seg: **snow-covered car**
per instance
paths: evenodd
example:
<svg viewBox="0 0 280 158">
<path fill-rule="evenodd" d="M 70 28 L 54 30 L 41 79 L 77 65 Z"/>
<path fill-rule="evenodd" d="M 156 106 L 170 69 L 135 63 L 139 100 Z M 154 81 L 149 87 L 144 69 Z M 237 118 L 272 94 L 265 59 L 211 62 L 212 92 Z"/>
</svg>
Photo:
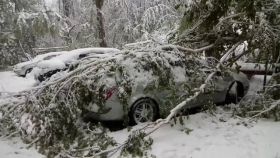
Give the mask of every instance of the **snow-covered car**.
<svg viewBox="0 0 280 158">
<path fill-rule="evenodd" d="M 52 76 L 54 74 L 58 72 L 67 70 L 70 67 L 72 67 L 78 64 L 81 59 L 99 57 L 109 55 L 111 54 L 120 52 L 121 51 L 115 48 L 83 48 L 81 49 L 77 49 L 69 51 L 65 53 L 61 53 L 61 55 L 59 55 L 49 60 L 45 60 L 38 63 L 34 69 L 33 73 L 36 80 L 40 81 L 41 82 Z"/>
<path fill-rule="evenodd" d="M 156 50 L 158 51 L 132 51 L 125 54 L 120 54 L 116 57 L 108 60 L 105 65 L 100 65 L 101 69 L 83 70 L 86 72 L 92 71 L 92 74 L 88 74 L 85 81 L 81 81 L 79 87 L 85 87 L 90 90 L 81 89 L 81 92 L 75 92 L 75 94 L 79 94 L 78 98 L 79 106 L 83 105 L 87 111 L 84 115 L 84 117 L 102 121 L 123 120 L 129 119 L 132 124 L 156 120 L 160 116 L 168 114 L 171 109 L 184 100 L 195 93 L 197 87 L 202 84 L 211 69 L 205 60 L 195 58 L 186 56 L 181 52 Z M 249 82 L 246 76 L 242 73 L 238 73 L 233 70 L 225 70 L 217 74 L 205 92 L 197 97 L 199 98 L 185 106 L 186 109 L 201 106 L 209 103 L 209 101 L 213 103 L 232 102 L 238 102 L 247 92 L 249 88 Z"/>
<path fill-rule="evenodd" d="M 24 77 L 33 70 L 33 68 L 37 66 L 37 64 L 43 61 L 49 60 L 55 57 L 64 53 L 66 52 L 64 51 L 60 52 L 52 52 L 44 54 L 38 55 L 34 58 L 32 60 L 20 63 L 17 64 L 13 66 L 13 71 L 18 75 Z"/>
</svg>

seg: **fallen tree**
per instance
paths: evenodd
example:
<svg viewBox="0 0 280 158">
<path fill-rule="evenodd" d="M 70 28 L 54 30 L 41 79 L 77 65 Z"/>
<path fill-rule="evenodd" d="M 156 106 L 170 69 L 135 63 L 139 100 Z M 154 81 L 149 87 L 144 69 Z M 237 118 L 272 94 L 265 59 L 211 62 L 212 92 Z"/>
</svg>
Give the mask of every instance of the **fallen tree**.
<svg viewBox="0 0 280 158">
<path fill-rule="evenodd" d="M 117 54 L 109 58 L 97 60 L 86 60 L 83 65 L 79 66 L 74 70 L 61 77 L 54 76 L 50 81 L 43 84 L 28 91 L 23 92 L 19 95 L 20 99 L 16 99 L 12 102 L 8 100 L 1 103 L 0 108 L 1 117 L 0 122 L 1 129 L 0 134 L 5 137 L 8 137 L 20 134 L 24 141 L 39 148 L 40 152 L 52 157 L 56 155 L 68 157 L 95 157 L 112 154 L 119 150 L 124 154 L 130 154 L 143 155 L 145 151 L 134 148 L 136 142 L 136 146 L 144 149 L 148 149 L 152 142 L 148 136 L 166 124 L 169 124 L 181 111 L 186 105 L 208 90 L 211 85 L 211 81 L 217 72 L 221 72 L 232 63 L 231 55 L 240 44 L 240 41 L 230 48 L 219 61 L 218 65 L 214 67 L 213 72 L 208 75 L 203 77 L 204 81 L 195 83 L 191 89 L 196 88 L 196 91 L 189 97 L 170 110 L 170 113 L 164 118 L 148 124 L 144 127 L 133 131 L 124 143 L 117 145 L 113 139 L 107 135 L 107 130 L 99 125 L 93 125 L 84 123 L 81 119 L 80 115 L 84 112 L 91 99 L 96 98 L 101 105 L 104 103 L 102 97 L 104 93 L 102 86 L 109 83 L 100 82 L 103 74 L 104 70 L 116 70 L 110 66 L 114 65 L 118 67 L 119 58 L 128 58 L 135 59 L 134 55 L 128 52 L 124 52 L 124 54 Z M 119 86 L 127 92 L 131 91 L 126 73 L 121 75 L 126 78 Z M 177 46 L 164 46 L 157 49 L 160 57 L 161 49 L 178 52 Z M 125 105 L 129 93 L 120 93 L 120 97 Z M 162 76 L 166 76 L 169 68 L 167 67 L 161 71 L 157 70 Z M 186 56 L 179 55 L 177 58 L 183 61 Z M 167 80 L 172 81 L 170 78 L 161 78 L 162 81 Z M 147 62 L 156 62 L 147 57 Z M 272 106 L 267 110 L 275 109 L 276 105 Z M 245 56 L 246 52 L 241 53 Z"/>
<path fill-rule="evenodd" d="M 162 119 L 159 119 L 156 121 L 145 126 L 144 127 L 131 132 L 129 138 L 133 137 L 137 137 L 141 136 L 142 137 L 142 141 L 148 141 L 144 139 L 144 138 L 148 136 L 157 130 L 164 125 L 170 123 L 172 119 L 176 117 L 183 109 L 186 106 L 193 101 L 197 99 L 198 96 L 206 92 L 206 89 L 211 85 L 211 81 L 217 72 L 221 72 L 225 63 L 230 59 L 229 57 L 239 45 L 241 43 L 237 43 L 230 49 L 226 52 L 224 56 L 220 59 L 218 64 L 216 66 L 214 71 L 208 75 L 203 84 L 199 87 L 198 91 L 194 93 L 195 94 L 191 96 L 186 99 L 171 110 L 170 109 L 170 113 L 166 118 Z M 125 150 L 128 148 L 134 146 L 133 141 L 132 143 L 130 138 L 124 142 L 124 143 L 110 149 L 108 149 L 99 153 L 95 154 L 94 157 L 104 154 L 109 154 L 107 153 L 113 152 L 113 153 L 117 150 L 127 151 Z M 172 47 L 168 46 L 165 46 L 167 47 L 163 47 L 163 49 L 169 48 L 168 49 L 172 48 L 175 49 L 179 47 L 173 46 Z M 183 50 L 190 50 L 188 49 L 180 49 L 181 47 L 178 49 Z"/>
<path fill-rule="evenodd" d="M 115 54 L 106 58 L 95 59 L 90 58 L 84 59 L 78 67 L 72 71 L 59 73 L 53 76 L 49 81 L 31 89 L 17 94 L 21 98 L 11 102 L 8 100 L 0 104 L 0 125 L 1 129 L 0 134 L 4 137 L 10 137 L 10 135 L 20 135 L 24 142 L 37 147 L 40 152 L 52 158 L 57 155 L 69 157 L 86 157 L 104 154 L 107 148 L 115 145 L 115 141 L 107 135 L 107 130 L 99 125 L 85 124 L 80 116 L 87 112 L 92 103 L 96 103 L 99 107 L 99 112 L 106 111 L 104 107 L 106 89 L 111 88 L 110 86 L 112 81 L 106 78 L 114 73 L 122 79 L 117 83 L 118 89 L 118 97 L 124 107 L 126 115 L 128 111 L 128 100 L 133 90 L 133 81 L 140 78 L 145 82 L 148 80 L 144 77 L 150 76 L 150 80 L 155 82 L 148 89 L 158 89 L 166 87 L 175 92 L 174 77 L 171 73 L 176 74 L 173 69 L 173 65 L 180 65 L 184 71 L 189 67 L 187 74 L 193 76 L 185 86 L 186 92 L 192 94 L 191 90 L 199 86 L 205 76 L 200 68 L 201 64 L 193 56 L 186 57 L 186 54 L 175 49 L 168 51 L 164 51 L 160 47 L 155 49 L 149 49 L 145 51 L 125 51 L 120 54 Z M 172 107 L 168 99 L 164 110 L 168 112 Z M 130 76 L 129 73 L 138 73 L 138 74 Z M 133 136 L 129 140 L 135 140 Z M 139 136 L 144 137 L 145 133 Z M 183 78 L 184 82 L 188 80 Z M 13 95 L 11 99 L 16 98 Z M 173 100 L 178 103 L 177 99 Z"/>
</svg>

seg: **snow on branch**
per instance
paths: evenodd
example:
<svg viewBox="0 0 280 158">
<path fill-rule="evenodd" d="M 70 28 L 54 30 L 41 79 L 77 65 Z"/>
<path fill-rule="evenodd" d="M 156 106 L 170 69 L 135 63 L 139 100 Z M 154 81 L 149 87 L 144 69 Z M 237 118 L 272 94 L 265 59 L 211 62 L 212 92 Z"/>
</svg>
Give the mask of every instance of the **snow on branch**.
<svg viewBox="0 0 280 158">
<path fill-rule="evenodd" d="M 210 45 L 200 48 L 196 49 L 189 48 L 176 45 L 166 45 L 161 47 L 161 49 L 166 50 L 178 49 L 180 51 L 193 53 L 197 53 L 202 52 L 206 50 L 210 49 L 214 47 L 214 44 L 210 44 Z"/>
<path fill-rule="evenodd" d="M 144 13 L 142 17 L 143 26 L 146 30 L 150 31 L 149 30 L 154 27 L 158 27 L 159 18 L 169 14 L 174 15 L 176 15 L 176 12 L 168 6 L 163 4 L 160 4 L 153 7 L 148 8 Z"/>
<path fill-rule="evenodd" d="M 273 110 L 274 109 L 278 106 L 280 105 L 280 100 L 278 100 L 276 101 L 272 103 L 271 103 L 269 107 L 262 111 L 261 111 L 255 115 L 251 117 L 251 119 L 261 116 L 261 115 Z"/>
</svg>

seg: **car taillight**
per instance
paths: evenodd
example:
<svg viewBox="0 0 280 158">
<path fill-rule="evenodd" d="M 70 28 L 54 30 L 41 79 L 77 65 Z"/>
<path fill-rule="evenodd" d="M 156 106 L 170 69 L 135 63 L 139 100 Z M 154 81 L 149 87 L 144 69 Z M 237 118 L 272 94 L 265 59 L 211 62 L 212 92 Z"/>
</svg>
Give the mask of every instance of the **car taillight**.
<svg viewBox="0 0 280 158">
<path fill-rule="evenodd" d="M 105 97 L 105 101 L 106 100 L 110 99 L 113 94 L 114 94 L 117 89 L 118 88 L 114 87 L 109 89 L 106 91 Z"/>
</svg>

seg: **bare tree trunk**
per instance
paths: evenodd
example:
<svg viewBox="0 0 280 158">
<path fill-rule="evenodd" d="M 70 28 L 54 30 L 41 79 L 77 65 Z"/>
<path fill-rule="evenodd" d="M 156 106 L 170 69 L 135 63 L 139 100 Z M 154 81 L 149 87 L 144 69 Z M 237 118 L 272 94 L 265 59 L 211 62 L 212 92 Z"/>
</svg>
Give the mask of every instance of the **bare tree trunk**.
<svg viewBox="0 0 280 158">
<path fill-rule="evenodd" d="M 63 7 L 63 13 L 66 17 L 70 17 L 71 15 L 72 13 L 73 15 L 73 1 L 71 0 L 62 0 L 63 5 L 62 3 Z"/>
<path fill-rule="evenodd" d="M 20 0 L 12 0 L 13 4 L 14 2 L 15 11 L 18 12 L 22 10 L 22 5 Z"/>
<path fill-rule="evenodd" d="M 96 4 L 97 10 L 97 24 L 98 38 L 100 41 L 100 47 L 107 47 L 107 44 L 105 38 L 105 33 L 104 18 L 102 12 L 101 12 L 104 1 L 105 0 L 94 0 Z"/>
</svg>

